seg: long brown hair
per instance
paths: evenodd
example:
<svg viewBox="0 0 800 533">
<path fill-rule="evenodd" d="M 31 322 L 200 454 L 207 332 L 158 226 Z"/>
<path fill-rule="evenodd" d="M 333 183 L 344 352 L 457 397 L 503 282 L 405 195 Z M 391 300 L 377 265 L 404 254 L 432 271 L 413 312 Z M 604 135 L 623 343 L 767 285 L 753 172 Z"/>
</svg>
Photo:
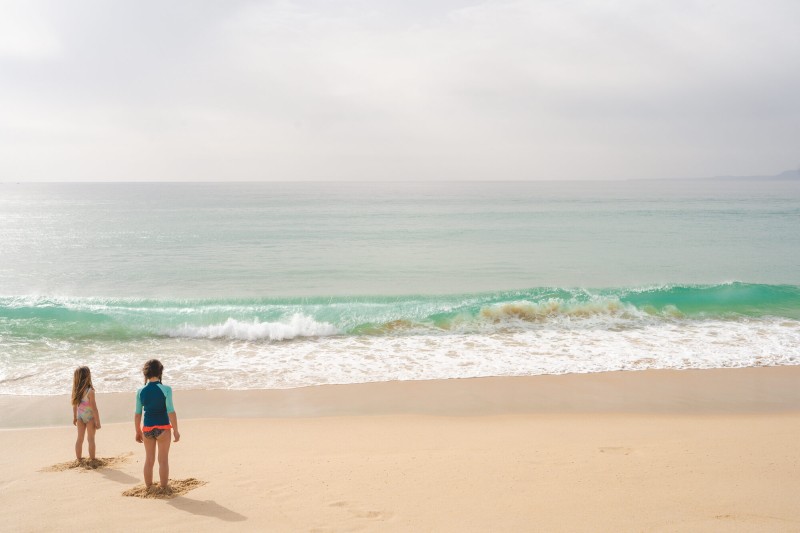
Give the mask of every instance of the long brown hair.
<svg viewBox="0 0 800 533">
<path fill-rule="evenodd" d="M 157 377 L 161 381 L 163 370 L 163 365 L 158 359 L 152 359 L 147 361 L 144 365 L 142 370 L 143 372 L 145 384 L 147 384 L 149 378 Z"/>
<path fill-rule="evenodd" d="M 80 366 L 74 372 L 72 394 L 72 404 L 77 405 L 80 403 L 88 390 L 93 387 L 91 377 L 90 369 L 86 366 Z"/>
</svg>

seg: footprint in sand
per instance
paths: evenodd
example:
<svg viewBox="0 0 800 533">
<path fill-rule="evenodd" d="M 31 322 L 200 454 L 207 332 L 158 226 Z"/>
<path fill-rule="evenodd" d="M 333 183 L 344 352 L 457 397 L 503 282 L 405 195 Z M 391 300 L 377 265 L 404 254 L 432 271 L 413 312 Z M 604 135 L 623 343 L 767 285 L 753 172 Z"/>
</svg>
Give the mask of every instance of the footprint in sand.
<svg viewBox="0 0 800 533">
<path fill-rule="evenodd" d="M 377 510 L 366 510 L 358 509 L 352 502 L 342 501 L 337 501 L 327 504 L 331 507 L 337 507 L 346 509 L 351 515 L 357 518 L 361 518 L 371 520 L 385 520 L 391 517 L 393 513 Z"/>
<path fill-rule="evenodd" d="M 630 448 L 624 447 L 600 447 L 599 449 L 600 453 L 612 454 L 621 455 L 629 455 L 634 451 Z"/>
<path fill-rule="evenodd" d="M 132 456 L 133 452 L 128 453 L 113 457 L 104 457 L 92 459 L 84 458 L 79 461 L 75 460 L 57 464 L 41 469 L 40 472 L 57 472 L 75 469 L 80 469 L 84 471 L 101 469 L 115 466 L 127 462 L 128 458 Z"/>
<path fill-rule="evenodd" d="M 170 479 L 168 488 L 164 489 L 154 484 L 149 488 L 142 484 L 123 492 L 123 496 L 144 498 L 147 499 L 170 499 L 185 494 L 194 489 L 206 484 L 207 482 L 192 478 L 180 480 L 176 480 Z"/>
</svg>

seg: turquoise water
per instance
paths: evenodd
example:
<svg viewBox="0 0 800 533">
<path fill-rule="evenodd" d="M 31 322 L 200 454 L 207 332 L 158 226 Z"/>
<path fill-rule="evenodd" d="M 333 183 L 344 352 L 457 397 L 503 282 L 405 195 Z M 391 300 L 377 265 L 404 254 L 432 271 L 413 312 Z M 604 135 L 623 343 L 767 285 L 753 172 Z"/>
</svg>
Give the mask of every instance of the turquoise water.
<svg viewBox="0 0 800 533">
<path fill-rule="evenodd" d="M 137 370 L 144 359 L 155 356 L 165 361 L 174 385 L 192 388 L 272 388 L 328 383 L 661 368 L 697 368 L 800 363 L 800 182 L 662 181 L 586 183 L 310 184 L 0 184 L 0 394 L 64 393 L 72 366 L 90 364 L 102 390 L 128 390 L 138 383 Z"/>
</svg>

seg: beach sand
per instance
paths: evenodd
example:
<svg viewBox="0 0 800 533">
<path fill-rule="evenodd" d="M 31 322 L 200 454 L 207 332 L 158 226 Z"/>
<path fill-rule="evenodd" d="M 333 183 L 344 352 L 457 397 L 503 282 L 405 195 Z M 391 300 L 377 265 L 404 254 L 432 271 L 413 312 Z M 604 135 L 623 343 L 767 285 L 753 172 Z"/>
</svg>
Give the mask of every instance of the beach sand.
<svg viewBox="0 0 800 533">
<path fill-rule="evenodd" d="M 281 391 L 175 391 L 182 440 L 171 448 L 171 476 L 185 493 L 166 498 L 123 496 L 141 485 L 142 447 L 133 441 L 132 394 L 97 394 L 104 425 L 98 433 L 98 456 L 109 462 L 102 468 L 64 468 L 70 462 L 75 432 L 67 397 L 0 397 L 0 522 L 7 531 L 212 530 L 329 531 L 800 531 L 800 386 L 800 366 L 692 371 L 658 371 L 327 386 Z"/>
</svg>

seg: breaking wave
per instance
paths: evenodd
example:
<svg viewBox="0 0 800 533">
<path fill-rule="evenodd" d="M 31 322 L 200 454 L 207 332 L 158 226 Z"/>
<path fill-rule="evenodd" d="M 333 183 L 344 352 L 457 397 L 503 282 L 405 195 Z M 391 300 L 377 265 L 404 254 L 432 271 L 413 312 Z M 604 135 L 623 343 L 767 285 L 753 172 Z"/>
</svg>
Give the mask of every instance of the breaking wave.
<svg viewBox="0 0 800 533">
<path fill-rule="evenodd" d="M 745 318 L 778 317 L 800 320 L 800 287 L 787 285 L 760 285 L 735 282 L 708 286 L 666 286 L 634 288 L 587 289 L 538 288 L 492 293 L 395 297 L 301 298 L 234 300 L 164 300 L 85 298 L 0 297 L 0 339 L 33 340 L 41 339 L 94 340 L 125 340 L 167 337 L 276 341 L 337 335 L 378 335 L 435 334 L 453 332 L 485 333 L 497 330 L 555 327 L 635 327 L 677 320 L 739 320 Z"/>
<path fill-rule="evenodd" d="M 245 322 L 230 318 L 223 323 L 204 326 L 193 326 L 186 324 L 167 332 L 167 336 L 174 337 L 201 338 L 217 339 L 221 338 L 254 341 L 259 340 L 279 341 L 294 339 L 298 337 L 318 337 L 338 334 L 338 330 L 331 324 L 318 322 L 309 317 L 296 313 L 286 322 L 260 322 L 256 320 Z"/>
</svg>

